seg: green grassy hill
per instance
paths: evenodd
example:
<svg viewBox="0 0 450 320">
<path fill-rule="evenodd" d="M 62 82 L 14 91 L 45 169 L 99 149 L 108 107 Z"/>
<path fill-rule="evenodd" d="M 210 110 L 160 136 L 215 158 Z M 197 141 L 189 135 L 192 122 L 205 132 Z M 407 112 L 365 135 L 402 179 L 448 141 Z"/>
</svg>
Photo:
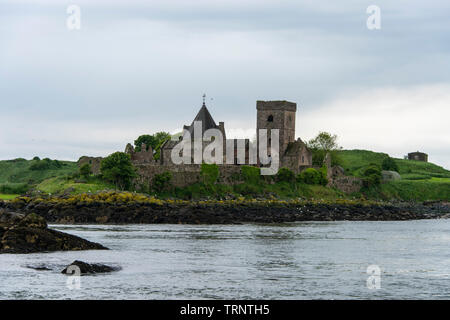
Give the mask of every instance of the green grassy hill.
<svg viewBox="0 0 450 320">
<path fill-rule="evenodd" d="M 395 159 L 399 169 L 402 179 L 415 180 L 431 179 L 432 177 L 439 178 L 450 178 L 450 171 L 443 168 L 432 163 L 411 160 Z M 382 162 L 388 155 L 384 153 L 380 153 L 364 150 L 344 150 L 337 152 L 342 162 L 342 165 L 348 174 L 356 176 L 361 176 L 362 169 L 372 163 L 380 165 L 380 167 Z"/>
<path fill-rule="evenodd" d="M 369 190 L 364 190 L 363 193 L 370 198 L 374 198 L 388 200 L 396 199 L 410 201 L 441 200 L 445 200 L 450 201 L 450 171 L 432 163 L 411 160 L 395 159 L 397 165 L 402 179 L 383 184 Z M 369 164 L 374 163 L 380 165 L 387 154 L 374 152 L 365 150 L 343 150 L 338 153 L 344 168 L 347 174 L 361 177 L 363 169 Z"/>
<path fill-rule="evenodd" d="M 7 195 L 24 193 L 31 187 L 35 186 L 47 179 L 54 177 L 58 177 L 70 175 L 78 171 L 77 162 L 52 160 L 48 159 L 36 160 L 15 159 L 11 160 L 0 161 L 0 194 L 4 194 L 1 198 L 5 199 L 9 198 Z"/>
<path fill-rule="evenodd" d="M 245 184 L 233 186 L 217 185 L 213 193 L 207 190 L 200 183 L 184 188 L 178 188 L 175 192 L 160 196 L 186 198 L 201 198 L 207 196 L 226 196 L 226 194 L 245 195 L 252 197 L 262 197 L 272 194 L 284 198 L 290 198 L 301 197 L 326 199 L 331 200 L 344 197 L 350 198 L 357 197 L 363 197 L 371 199 L 394 200 L 394 199 L 410 201 L 439 200 L 450 201 L 450 171 L 431 163 L 399 159 L 395 159 L 399 169 L 402 179 L 366 189 L 357 194 L 346 195 L 339 191 L 327 187 L 298 184 L 294 186 L 285 183 L 265 184 Z M 98 177 L 91 176 L 87 181 L 73 175 L 78 172 L 77 162 L 50 160 L 51 159 L 35 160 L 16 159 L 14 160 L 0 161 L 0 199 L 9 200 L 32 189 L 48 194 L 65 193 L 70 192 L 76 194 L 87 192 L 94 192 L 109 189 L 114 189 L 114 186 L 103 181 Z M 347 175 L 361 176 L 365 167 L 372 163 L 380 165 L 388 154 L 362 150 L 343 150 L 338 152 L 339 157 Z"/>
</svg>

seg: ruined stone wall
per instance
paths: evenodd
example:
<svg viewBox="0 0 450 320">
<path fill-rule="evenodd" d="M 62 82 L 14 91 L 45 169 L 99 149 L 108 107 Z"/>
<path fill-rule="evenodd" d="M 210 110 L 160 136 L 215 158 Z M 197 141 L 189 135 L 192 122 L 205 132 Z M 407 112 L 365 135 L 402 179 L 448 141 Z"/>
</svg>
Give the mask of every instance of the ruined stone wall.
<svg viewBox="0 0 450 320">
<path fill-rule="evenodd" d="M 312 155 L 309 151 L 304 148 L 300 149 L 302 150 L 299 150 L 298 154 L 289 155 L 285 155 L 280 159 L 281 167 L 285 167 L 297 174 L 299 173 L 306 168 L 312 167 Z"/>
<path fill-rule="evenodd" d="M 133 152 L 135 153 L 130 154 L 132 163 L 135 164 L 151 163 L 155 163 L 156 162 L 153 158 L 153 152 L 151 148 L 150 147 L 148 151 L 146 150 L 138 152 Z"/>
<path fill-rule="evenodd" d="M 100 170 L 101 162 L 103 159 L 102 157 L 94 157 L 82 156 L 78 161 L 78 167 L 80 167 L 85 164 L 89 164 L 91 167 L 91 172 L 95 175 L 96 175 L 100 174 Z"/>
<path fill-rule="evenodd" d="M 333 187 L 338 189 L 339 190 L 348 194 L 352 193 L 359 192 L 363 185 L 362 179 L 358 178 L 359 177 L 347 176 L 342 176 L 334 179 L 329 182 L 328 187 Z"/>
<path fill-rule="evenodd" d="M 414 160 L 419 161 L 428 162 L 428 155 L 424 153 L 420 152 L 413 152 L 408 154 L 408 159 L 410 160 Z"/>
<path fill-rule="evenodd" d="M 153 178 L 158 174 L 161 174 L 168 171 L 172 174 L 171 184 L 177 187 L 183 187 L 200 181 L 201 177 L 201 165 L 194 164 L 188 165 L 169 165 L 141 164 L 136 166 L 138 176 L 135 181 L 136 186 L 151 186 Z M 218 183 L 231 184 L 242 182 L 240 175 L 241 170 L 241 166 L 233 165 L 218 165 L 220 173 Z"/>
</svg>

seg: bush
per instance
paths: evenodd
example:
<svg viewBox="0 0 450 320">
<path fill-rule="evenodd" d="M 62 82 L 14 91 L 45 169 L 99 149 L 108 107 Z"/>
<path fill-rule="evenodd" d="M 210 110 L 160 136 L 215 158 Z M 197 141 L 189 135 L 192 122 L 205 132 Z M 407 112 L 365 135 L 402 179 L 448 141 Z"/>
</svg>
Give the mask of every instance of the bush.
<svg viewBox="0 0 450 320">
<path fill-rule="evenodd" d="M 295 175 L 292 171 L 288 169 L 283 167 L 282 169 L 281 167 L 276 175 L 276 181 L 279 182 L 294 182 L 295 180 Z"/>
<path fill-rule="evenodd" d="M 44 160 L 39 160 L 33 161 L 33 162 L 30 166 L 30 170 L 37 171 L 41 171 L 50 169 L 51 163 L 52 162 L 48 159 L 42 159 Z"/>
<path fill-rule="evenodd" d="M 166 171 L 160 174 L 156 174 L 153 179 L 152 181 L 153 185 L 153 189 L 157 192 L 161 193 L 161 192 L 169 190 L 171 185 L 172 173 Z"/>
<path fill-rule="evenodd" d="M 62 163 L 60 161 L 56 160 L 52 160 L 48 158 L 44 158 L 46 159 L 38 160 L 33 160 L 31 165 L 30 166 L 30 170 L 36 171 L 40 171 L 54 169 L 58 169 L 62 167 Z"/>
<path fill-rule="evenodd" d="M 244 183 L 242 184 L 237 184 L 233 186 L 233 189 L 235 193 L 240 194 L 246 196 L 251 196 L 255 197 L 261 194 L 262 192 L 262 188 L 259 186 L 254 184 Z"/>
<path fill-rule="evenodd" d="M 245 166 L 245 165 L 241 167 L 241 171 L 242 175 L 244 181 L 248 183 L 256 184 L 261 181 L 260 180 L 261 175 L 260 172 L 260 168 L 259 168 L 252 166 Z"/>
<path fill-rule="evenodd" d="M 103 178 L 115 184 L 117 189 L 118 188 L 122 190 L 127 189 L 130 187 L 132 180 L 136 175 L 135 170 L 131 162 L 130 155 L 122 152 L 116 152 L 102 160 L 100 169 L 102 174 Z"/>
<path fill-rule="evenodd" d="M 0 184 L 0 193 L 7 194 L 22 194 L 26 193 L 29 189 L 29 185 L 25 183 L 7 183 L 5 184 Z"/>
<path fill-rule="evenodd" d="M 318 171 L 320 174 L 321 175 L 319 184 L 325 186 L 328 184 L 328 180 L 327 175 L 328 170 L 326 165 L 323 165 Z"/>
<path fill-rule="evenodd" d="M 395 171 L 398 172 L 399 170 L 398 166 L 394 159 L 390 157 L 386 157 L 382 162 L 382 164 L 381 166 L 383 170 L 391 171 Z"/>
<path fill-rule="evenodd" d="M 370 164 L 369 166 L 365 168 L 362 174 L 363 176 L 363 183 L 365 187 L 370 187 L 378 185 L 381 183 L 382 176 L 380 167 L 375 164 Z"/>
<path fill-rule="evenodd" d="M 217 165 L 218 164 L 210 164 L 202 163 L 201 168 L 201 176 L 204 184 L 208 186 L 212 185 L 216 182 L 219 177 L 219 169 Z"/>
<path fill-rule="evenodd" d="M 79 168 L 79 172 L 80 176 L 81 176 L 87 179 L 90 176 L 91 172 L 91 165 L 87 163 L 85 163 Z"/>
<path fill-rule="evenodd" d="M 297 176 L 297 182 L 313 185 L 318 185 L 322 184 L 327 183 L 326 176 L 326 167 L 324 173 L 322 168 L 321 171 L 317 170 L 313 168 L 308 168 L 304 170 Z"/>
<path fill-rule="evenodd" d="M 40 158 L 37 156 L 35 156 L 32 160 L 36 161 L 40 161 Z"/>
</svg>

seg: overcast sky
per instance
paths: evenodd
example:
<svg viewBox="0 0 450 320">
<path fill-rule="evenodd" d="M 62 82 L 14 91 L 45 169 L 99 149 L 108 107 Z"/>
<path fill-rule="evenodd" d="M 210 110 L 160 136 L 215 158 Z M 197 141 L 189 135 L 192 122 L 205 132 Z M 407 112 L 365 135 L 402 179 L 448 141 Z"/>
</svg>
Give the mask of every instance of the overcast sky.
<svg viewBox="0 0 450 320">
<path fill-rule="evenodd" d="M 429 160 L 450 169 L 450 1 L 380 0 L 301 1 L 297 0 L 141 0 L 106 1 L 94 0 L 0 0 L 0 159 L 35 156 L 74 160 L 83 155 L 103 156 L 123 148 L 141 134 L 162 131 L 176 132 L 192 121 L 201 106 L 203 93 L 207 93 L 207 105 L 216 122 L 224 121 L 228 137 L 252 137 L 256 126 L 256 100 L 289 100 L 298 103 L 296 135 L 304 140 L 312 139 L 320 130 L 338 134 L 340 144 L 346 149 L 364 149 L 385 152 L 397 158 L 417 149 L 429 153 Z M 72 3 L 81 8 L 81 30 L 67 30 L 67 8 Z M 381 8 L 381 30 L 369 30 L 366 25 L 368 6 L 375 4 Z"/>
</svg>

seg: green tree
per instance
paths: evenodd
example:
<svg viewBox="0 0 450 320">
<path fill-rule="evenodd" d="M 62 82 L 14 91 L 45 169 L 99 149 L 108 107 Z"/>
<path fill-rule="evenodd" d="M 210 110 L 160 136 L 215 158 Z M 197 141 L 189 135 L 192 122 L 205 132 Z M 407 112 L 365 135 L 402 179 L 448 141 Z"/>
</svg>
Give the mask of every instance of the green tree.
<svg viewBox="0 0 450 320">
<path fill-rule="evenodd" d="M 147 134 L 139 136 L 134 142 L 136 152 L 137 151 L 141 151 L 141 147 L 143 143 L 146 144 L 147 148 L 151 145 L 151 148 L 157 152 L 162 144 L 162 143 L 171 138 L 170 134 L 166 132 L 158 132 L 152 135 Z"/>
<path fill-rule="evenodd" d="M 80 176 L 85 177 L 83 178 L 88 179 L 91 173 L 91 165 L 87 163 L 85 163 L 79 168 L 79 172 Z"/>
<path fill-rule="evenodd" d="M 390 157 L 386 157 L 382 162 L 382 168 L 383 170 L 394 171 L 398 172 L 399 170 L 398 166 L 394 159 Z"/>
<path fill-rule="evenodd" d="M 135 170 L 131 162 L 130 155 L 122 152 L 116 152 L 102 160 L 100 169 L 103 177 L 107 180 L 115 184 L 117 188 L 123 190 L 129 188 L 131 184 L 132 180 L 136 175 Z"/>
<path fill-rule="evenodd" d="M 327 153 L 330 153 L 332 165 L 339 165 L 340 161 L 337 151 L 343 149 L 337 144 L 338 136 L 327 132 L 320 132 L 315 138 L 310 140 L 307 144 L 307 146 L 310 150 L 312 152 L 313 160 L 314 165 L 322 166 L 325 157 Z"/>
</svg>

